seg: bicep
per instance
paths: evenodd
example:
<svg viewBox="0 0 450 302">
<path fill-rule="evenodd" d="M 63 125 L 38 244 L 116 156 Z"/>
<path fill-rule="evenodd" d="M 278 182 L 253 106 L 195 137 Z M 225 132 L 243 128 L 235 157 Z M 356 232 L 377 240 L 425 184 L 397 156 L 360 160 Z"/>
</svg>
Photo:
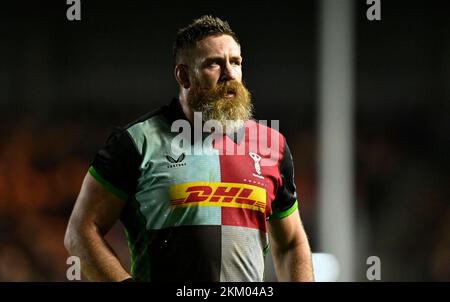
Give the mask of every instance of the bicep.
<svg viewBox="0 0 450 302">
<path fill-rule="evenodd" d="M 101 234 L 105 235 L 119 218 L 122 210 L 125 205 L 125 200 L 118 197 L 109 191 L 88 173 L 87 173 L 85 177 L 78 197 L 71 217 L 69 222 L 69 226 L 88 227 L 93 226 L 98 228 Z"/>
<path fill-rule="evenodd" d="M 295 245 L 300 244 L 306 239 L 306 235 L 304 230 L 302 224 L 298 210 L 297 208 L 296 210 L 286 217 L 279 219 L 274 218 L 268 221 L 268 228 L 270 237 L 272 244 L 275 248 L 283 249 L 287 249 Z"/>
</svg>

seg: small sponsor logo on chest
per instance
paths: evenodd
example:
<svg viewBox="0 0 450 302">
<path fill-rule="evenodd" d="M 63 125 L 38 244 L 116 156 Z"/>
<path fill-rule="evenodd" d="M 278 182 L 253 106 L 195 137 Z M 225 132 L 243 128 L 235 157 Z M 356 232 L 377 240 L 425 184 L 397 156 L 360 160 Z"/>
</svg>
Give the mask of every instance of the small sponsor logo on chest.
<svg viewBox="0 0 450 302">
<path fill-rule="evenodd" d="M 166 157 L 167 161 L 171 164 L 167 165 L 167 168 L 172 168 L 186 166 L 186 165 L 185 161 L 183 164 L 183 162 L 185 158 L 185 153 L 183 153 L 177 158 L 175 158 L 169 155 L 166 155 Z"/>
</svg>

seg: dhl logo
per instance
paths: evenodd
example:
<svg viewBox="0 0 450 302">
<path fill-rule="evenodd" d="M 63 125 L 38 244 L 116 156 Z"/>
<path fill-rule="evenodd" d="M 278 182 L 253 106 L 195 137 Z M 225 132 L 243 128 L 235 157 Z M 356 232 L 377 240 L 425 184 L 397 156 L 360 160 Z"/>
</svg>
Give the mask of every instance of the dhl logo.
<svg viewBox="0 0 450 302">
<path fill-rule="evenodd" d="M 235 183 L 209 182 L 190 182 L 192 183 L 187 183 L 172 185 L 170 188 L 170 193 L 171 205 L 175 207 L 182 206 L 186 207 L 193 206 L 218 206 L 227 207 L 244 208 L 259 211 L 264 213 L 266 204 L 266 193 L 265 189 L 251 185 Z"/>
</svg>

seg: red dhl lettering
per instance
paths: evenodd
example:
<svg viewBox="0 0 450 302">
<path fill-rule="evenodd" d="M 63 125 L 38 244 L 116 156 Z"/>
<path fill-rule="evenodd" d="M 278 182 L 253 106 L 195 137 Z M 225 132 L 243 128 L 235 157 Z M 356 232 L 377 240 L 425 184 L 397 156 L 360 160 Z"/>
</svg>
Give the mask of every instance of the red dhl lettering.
<svg viewBox="0 0 450 302">
<path fill-rule="evenodd" d="M 182 206 L 220 206 L 240 208 L 245 208 L 262 212 L 265 212 L 266 200 L 266 193 L 265 189 L 255 186 L 245 184 L 233 183 L 220 183 L 198 182 L 173 185 L 170 189 L 171 205 L 175 207 Z"/>
</svg>

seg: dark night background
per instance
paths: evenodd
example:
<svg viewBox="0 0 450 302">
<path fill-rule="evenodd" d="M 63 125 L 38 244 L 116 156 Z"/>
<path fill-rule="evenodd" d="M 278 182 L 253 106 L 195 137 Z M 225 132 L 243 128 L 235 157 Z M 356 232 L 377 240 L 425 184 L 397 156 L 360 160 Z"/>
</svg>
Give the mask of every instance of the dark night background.
<svg viewBox="0 0 450 302">
<path fill-rule="evenodd" d="M 178 93 L 173 75 L 172 44 L 177 30 L 201 15 L 212 14 L 227 20 L 240 39 L 244 58 L 244 81 L 252 94 L 258 119 L 280 120 L 280 130 L 287 138 L 294 156 L 297 188 L 302 202 L 300 209 L 313 251 L 317 251 L 317 228 L 318 94 L 317 90 L 318 44 L 318 6 L 316 1 L 229 1 L 217 3 L 210 1 L 81 1 L 81 21 L 67 21 L 65 0 L 42 2 L 35 1 L 2 4 L 0 49 L 0 281 L 64 281 L 67 255 L 62 243 L 65 227 L 89 163 L 114 126 L 124 125 L 143 114 L 164 104 Z M 382 20 L 369 22 L 366 17 L 366 1 L 356 0 L 355 5 L 355 101 L 354 116 L 355 138 L 355 208 L 358 230 L 358 280 L 365 280 L 365 260 L 370 254 L 381 257 L 383 281 L 450 281 L 450 176 L 450 11 L 446 1 L 382 1 Z M 118 225 L 108 237 L 127 266 L 127 248 Z"/>
</svg>

